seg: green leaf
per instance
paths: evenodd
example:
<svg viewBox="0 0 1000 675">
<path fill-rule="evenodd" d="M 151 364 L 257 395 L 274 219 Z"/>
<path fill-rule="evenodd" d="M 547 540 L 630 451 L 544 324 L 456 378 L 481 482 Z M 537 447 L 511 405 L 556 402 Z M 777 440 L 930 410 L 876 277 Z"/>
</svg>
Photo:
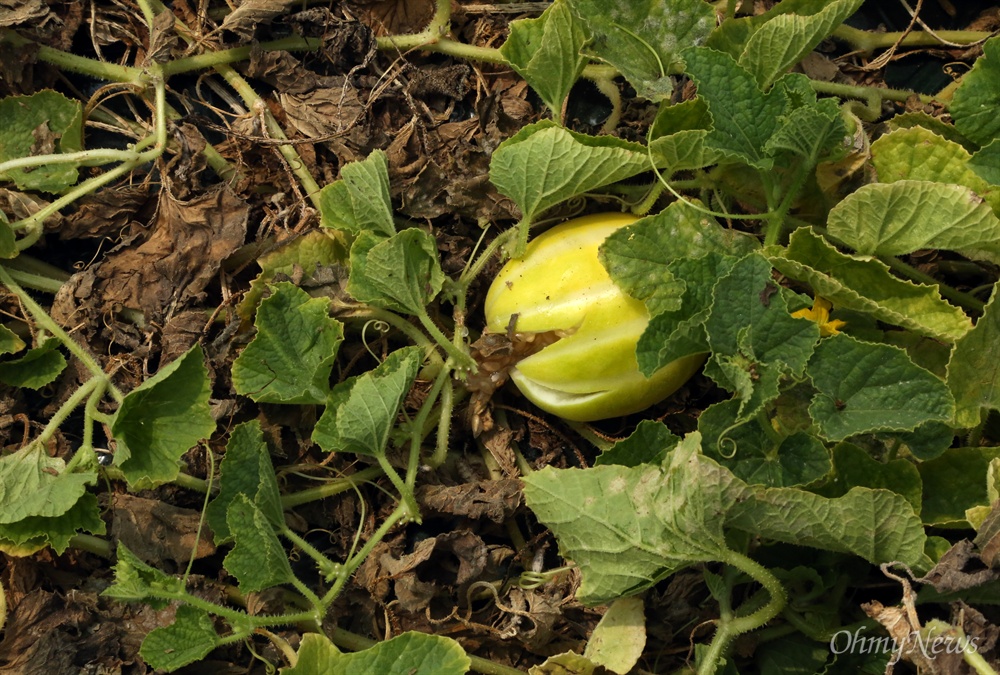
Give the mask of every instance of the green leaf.
<svg viewBox="0 0 1000 675">
<path fill-rule="evenodd" d="M 11 524 L 32 516 L 49 518 L 61 516 L 69 511 L 83 496 L 87 485 L 96 483 L 96 473 L 82 472 L 65 472 L 65 462 L 60 458 L 48 456 L 40 444 L 35 443 L 13 453 L 0 457 L 0 524 Z"/>
<path fill-rule="evenodd" d="M 617 465 L 629 467 L 634 467 L 643 464 L 658 464 L 663 461 L 668 451 L 679 442 L 680 438 L 675 435 L 661 422 L 650 420 L 642 420 L 633 433 L 626 438 L 617 442 L 610 448 L 601 453 L 594 462 L 594 466 L 607 465 Z"/>
<path fill-rule="evenodd" d="M 791 317 L 784 297 L 772 280 L 770 265 L 762 255 L 755 253 L 742 258 L 714 288 L 714 301 L 706 329 L 713 355 L 705 372 L 722 386 L 734 392 L 742 403 L 738 419 L 743 422 L 778 394 L 778 383 L 782 376 L 800 377 L 819 338 L 819 329 L 816 323 Z"/>
<path fill-rule="evenodd" d="M 62 554 L 69 547 L 71 539 L 80 532 L 103 535 L 106 531 L 106 526 L 101 517 L 101 513 L 96 494 L 85 493 L 67 511 L 57 516 L 50 517 L 42 516 L 30 516 L 15 522 L 0 525 L 0 539 L 17 545 L 35 542 L 42 545 L 47 544 L 58 554 Z"/>
<path fill-rule="evenodd" d="M 771 487 L 788 487 L 812 483 L 829 473 L 831 465 L 829 452 L 817 438 L 803 432 L 797 432 L 786 437 L 776 438 L 774 433 L 762 428 L 762 422 L 755 418 L 741 424 L 736 421 L 740 405 L 737 399 L 713 404 L 698 417 L 698 428 L 703 437 L 703 450 L 705 454 L 733 472 L 736 477 L 750 484 Z"/>
<path fill-rule="evenodd" d="M 169 576 L 145 563 L 123 544 L 119 542 L 116 548 L 117 561 L 114 567 L 115 575 L 113 584 L 103 591 L 100 595 L 124 602 L 146 601 L 155 609 L 161 609 L 167 605 L 162 595 L 181 595 L 184 591 L 184 582 L 180 579 Z"/>
<path fill-rule="evenodd" d="M 912 456 L 921 461 L 937 458 L 946 450 L 952 446 L 956 431 L 946 423 L 935 421 L 931 421 L 920 425 L 912 431 L 906 432 L 897 432 L 879 435 L 898 440 L 905 445 Z"/>
<path fill-rule="evenodd" d="M 227 510 L 227 524 L 230 535 L 236 543 L 224 560 L 223 565 L 228 572 L 238 579 L 241 592 L 256 592 L 292 581 L 294 577 L 284 549 L 267 517 L 245 494 L 239 494 L 231 501 Z"/>
<path fill-rule="evenodd" d="M 810 52 L 839 25 L 860 7 L 864 0 L 837 0 L 827 3 L 821 11 L 809 15 L 791 14 L 780 14 L 763 23 L 749 38 L 738 62 L 752 73 L 761 89 L 766 90 L 786 71 L 797 63 Z"/>
<path fill-rule="evenodd" d="M 921 516 L 924 523 L 931 526 L 969 528 L 970 524 L 966 521 L 966 511 L 977 506 L 990 506 L 987 488 L 987 477 L 990 463 L 1000 455 L 1000 448 L 965 448 L 948 449 L 941 457 L 917 464 L 923 484 L 923 505 Z"/>
<path fill-rule="evenodd" d="M 637 0 L 613 3 L 602 0 L 567 0 L 575 14 L 586 26 L 591 38 L 586 48 L 588 54 L 615 67 L 635 89 L 639 96 L 655 101 L 670 97 L 673 87 L 670 75 L 679 73 L 681 64 L 680 50 L 701 43 L 709 34 L 714 26 L 715 18 L 712 8 L 699 0 Z"/>
<path fill-rule="evenodd" d="M 279 489 L 267 446 L 258 419 L 239 424 L 232 430 L 220 468 L 220 487 L 217 495 L 208 506 L 206 513 L 207 521 L 212 530 L 216 545 L 231 540 L 227 517 L 228 508 L 239 495 L 246 496 L 265 516 L 272 526 L 281 526 L 284 522 Z"/>
<path fill-rule="evenodd" d="M 11 96 L 0 100 L 0 129 L 4 130 L 0 138 L 0 163 L 37 154 L 66 153 L 82 150 L 82 107 L 79 101 L 72 100 L 55 91 L 45 90 L 29 96 Z M 77 164 L 68 163 L 55 163 L 7 171 L 0 175 L 0 181 L 13 181 L 19 189 L 58 192 L 76 183 L 78 178 Z M 34 150 L 46 146 L 51 146 L 51 150 Z"/>
<path fill-rule="evenodd" d="M 996 213 L 1000 213 L 1000 188 L 993 188 L 974 171 L 971 163 L 972 155 L 959 144 L 922 127 L 894 131 L 881 137 L 871 145 L 872 160 L 881 183 L 891 183 L 901 180 L 917 180 L 962 185 L 972 190 L 985 200 Z"/>
<path fill-rule="evenodd" d="M 699 438 L 695 433 L 685 438 L 668 456 L 665 469 L 651 464 L 634 467 L 608 465 L 591 468 L 558 470 L 548 467 L 524 477 L 524 495 L 529 508 L 556 535 L 561 554 L 577 563 L 583 576 L 576 598 L 589 606 L 639 592 L 694 562 L 720 560 L 726 549 L 722 517 L 742 493 L 737 479 L 729 472 L 697 454 Z"/>
<path fill-rule="evenodd" d="M 751 238 L 722 228 L 716 221 L 681 202 L 675 202 L 663 211 L 617 231 L 607 238 L 600 250 L 601 259 L 613 280 L 629 294 L 644 302 L 652 318 L 637 346 L 637 359 L 641 370 L 648 376 L 660 368 L 682 356 L 709 351 L 702 325 L 707 316 L 705 308 L 711 305 L 713 288 L 720 277 L 730 270 L 735 256 L 744 254 L 757 245 Z M 666 241 L 672 244 L 668 247 L 662 244 Z"/>
<path fill-rule="evenodd" d="M 588 39 L 579 21 L 575 20 L 566 0 L 557 0 L 536 19 L 524 19 L 511 22 L 509 36 L 500 49 L 501 54 L 518 74 L 536 91 L 552 112 L 554 118 L 561 118 L 563 103 L 583 69 L 586 60 L 579 53 Z"/>
<path fill-rule="evenodd" d="M 300 645 L 296 654 L 297 658 L 294 666 L 279 668 L 279 675 L 315 675 L 329 673 L 334 673 L 337 662 L 342 657 L 342 653 L 325 635 L 317 633 L 305 633 L 302 637 Z"/>
<path fill-rule="evenodd" d="M 155 629 L 148 634 L 142 643 L 139 654 L 149 667 L 172 672 L 184 666 L 201 660 L 223 642 L 215 630 L 212 619 L 206 611 L 186 605 L 180 605 L 177 609 L 174 621 L 170 626 Z"/>
<path fill-rule="evenodd" d="M 920 474 L 913 462 L 905 459 L 897 459 L 881 462 L 874 459 L 863 449 L 850 443 L 840 443 L 833 450 L 834 478 L 820 489 L 820 494 L 829 497 L 840 497 L 855 487 L 878 488 L 886 489 L 903 496 L 918 515 L 921 510 L 923 489 Z"/>
<path fill-rule="evenodd" d="M 780 151 L 790 152 L 806 160 L 809 167 L 818 162 L 832 157 L 842 145 L 847 133 L 847 129 L 837 103 L 832 99 L 825 99 L 794 109 L 780 120 L 781 124 L 763 146 L 766 154 L 775 155 Z"/>
<path fill-rule="evenodd" d="M 782 0 L 762 14 L 725 19 L 712 33 L 706 41 L 705 46 L 728 53 L 735 59 L 739 59 L 747 44 L 756 32 L 768 22 L 781 15 L 795 14 L 807 16 L 819 13 L 829 4 L 829 0 Z"/>
<path fill-rule="evenodd" d="M 346 164 L 341 171 L 341 179 L 324 187 L 319 194 L 321 221 L 323 227 L 346 231 L 356 235 L 366 230 L 390 237 L 396 231 L 393 219 L 389 188 L 388 163 L 383 151 L 375 150 L 364 160 Z"/>
<path fill-rule="evenodd" d="M 5 326 L 0 325 L 0 355 L 16 353 L 23 349 L 27 345 L 16 334 Z"/>
<path fill-rule="evenodd" d="M 842 334 L 822 340 L 806 370 L 818 391 L 809 408 L 809 413 L 818 426 L 820 434 L 828 440 L 839 441 L 853 435 L 877 431 L 906 431 L 931 420 L 948 421 L 954 412 L 954 401 L 945 383 L 931 373 L 915 365 L 902 349 L 886 345 L 867 343 Z"/>
<path fill-rule="evenodd" d="M 583 656 L 596 664 L 600 665 L 615 673 L 628 673 L 635 667 L 646 645 L 647 638 L 643 602 L 640 597 L 618 598 L 612 602 L 589 638 Z"/>
<path fill-rule="evenodd" d="M 1000 78 L 1000 38 L 994 37 L 983 44 L 983 56 L 975 61 L 972 70 L 965 74 L 959 87 L 956 89 L 949 109 L 956 127 L 961 133 L 973 141 L 983 146 L 1000 137 L 1000 117 L 995 113 L 1000 106 L 1000 89 L 996 86 Z"/>
<path fill-rule="evenodd" d="M 287 282 L 273 285 L 271 296 L 261 302 L 255 321 L 257 333 L 233 364 L 232 374 L 233 384 L 237 392 L 248 396 L 256 402 L 310 404 L 321 404 L 329 393 L 329 378 L 343 335 L 343 324 L 329 316 L 329 298 L 311 298 L 308 293 Z"/>
<path fill-rule="evenodd" d="M 351 270 L 348 292 L 359 301 L 400 312 L 418 315 L 426 312 L 426 307 L 441 290 L 445 278 L 439 263 L 436 242 L 433 236 L 416 228 L 410 228 L 378 242 L 371 237 L 360 237 L 351 249 Z"/>
<path fill-rule="evenodd" d="M 973 154 L 969 161 L 969 166 L 978 176 L 991 185 L 995 186 L 1000 185 L 1000 138 L 991 142 Z"/>
<path fill-rule="evenodd" d="M 983 200 L 965 187 L 928 181 L 901 180 L 891 184 L 867 184 L 849 195 L 830 211 L 827 228 L 831 235 L 864 255 L 904 255 L 923 248 L 935 248 L 956 251 L 969 257 L 1000 262 L 1000 220 Z"/>
<path fill-rule="evenodd" d="M 642 591 L 691 563 L 725 559 L 727 553 L 723 526 L 731 526 L 761 537 L 859 555 L 874 563 L 900 560 L 912 565 L 922 561 L 924 532 L 912 509 L 901 496 L 882 490 L 855 489 L 840 499 L 828 499 L 793 488 L 751 488 L 713 461 L 698 454 L 698 434 L 690 434 L 670 454 L 662 467 L 646 465 L 635 467 L 608 465 L 584 470 L 547 468 L 524 477 L 526 502 L 539 519 L 555 533 L 562 555 L 578 564 L 583 576 L 577 598 L 587 604 L 596 604 Z"/>
<path fill-rule="evenodd" d="M 593 137 L 568 131 L 547 120 L 526 127 L 502 143 L 493 154 L 490 164 L 490 179 L 500 192 L 514 200 L 520 209 L 524 219 L 530 222 L 540 213 L 561 202 L 649 170 L 649 161 L 645 147 L 607 136 Z"/>
<path fill-rule="evenodd" d="M 144 484 L 157 484 L 173 480 L 179 472 L 179 459 L 197 442 L 211 435 L 216 426 L 208 404 L 210 385 L 201 347 L 197 344 L 171 363 L 161 367 L 157 373 L 126 395 L 115 416 L 112 426 L 112 434 L 117 443 L 115 461 L 131 485 Z"/>
<path fill-rule="evenodd" d="M 813 548 L 856 555 L 875 565 L 898 560 L 912 566 L 918 565 L 924 558 L 925 533 L 919 519 L 904 497 L 893 492 L 856 487 L 842 497 L 830 499 L 794 488 L 758 488 L 750 498 L 736 504 L 727 516 L 727 525 L 761 537 Z"/>
<path fill-rule="evenodd" d="M 66 367 L 66 359 L 59 350 L 60 343 L 57 339 L 51 338 L 41 343 L 38 347 L 30 349 L 20 358 L 0 363 L 0 382 L 15 387 L 23 387 L 37 390 L 53 382 Z"/>
<path fill-rule="evenodd" d="M 351 653 L 342 653 L 324 636 L 313 633 L 305 634 L 297 654 L 298 658 L 295 667 L 279 669 L 280 675 L 411 675 L 464 675 L 471 666 L 471 661 L 459 644 L 450 638 L 409 631 L 387 641 L 380 642 L 365 650 Z"/>
<path fill-rule="evenodd" d="M 670 268 L 671 263 L 683 258 L 697 258 L 714 252 L 736 254 L 750 250 L 754 245 L 747 237 L 721 227 L 718 222 L 679 200 L 654 216 L 646 217 L 611 234 L 600 247 L 600 259 L 614 281 L 631 296 L 643 301 L 652 316 L 668 311 L 675 311 L 681 308 L 686 284 L 675 279 Z"/>
<path fill-rule="evenodd" d="M 729 156 L 759 169 L 770 169 L 772 161 L 765 151 L 765 145 L 778 128 L 780 117 L 785 109 L 785 97 L 776 89 L 764 94 L 758 86 L 753 75 L 728 54 L 707 48 L 692 48 L 684 52 L 688 73 L 698 86 L 698 95 L 706 101 L 713 119 L 713 128 L 707 139 L 708 145 Z"/>
<path fill-rule="evenodd" d="M 973 325 L 965 313 L 943 300 L 936 287 L 916 284 L 895 277 L 884 263 L 875 259 L 844 254 L 807 228 L 799 228 L 792 233 L 787 247 L 771 247 L 765 253 L 772 264 L 784 275 L 808 283 L 818 295 L 830 301 L 836 308 L 853 310 L 869 314 L 881 321 L 908 329 L 920 334 L 948 342 L 953 342 L 967 333 Z"/>
<path fill-rule="evenodd" d="M 996 300 L 1000 293 L 995 289 L 991 298 L 975 327 L 965 336 L 956 342 L 948 365 L 947 382 L 956 402 L 955 425 L 960 428 L 971 428 L 979 425 L 984 410 L 1000 410 L 1000 361 L 996 357 L 996 349 L 1000 342 L 1000 303 Z"/>
<path fill-rule="evenodd" d="M 313 440 L 326 452 L 349 452 L 369 456 L 384 456 L 390 433 L 395 425 L 397 413 L 416 376 L 421 360 L 420 350 L 416 347 L 409 347 L 394 352 L 381 364 L 370 372 L 347 380 L 334 388 L 324 412 L 314 429 Z"/>
</svg>

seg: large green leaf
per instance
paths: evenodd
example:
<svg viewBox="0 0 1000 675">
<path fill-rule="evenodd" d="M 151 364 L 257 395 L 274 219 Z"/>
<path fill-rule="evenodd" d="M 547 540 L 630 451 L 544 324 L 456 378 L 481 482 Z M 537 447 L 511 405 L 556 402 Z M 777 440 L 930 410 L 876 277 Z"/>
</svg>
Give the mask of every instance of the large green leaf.
<svg viewBox="0 0 1000 675">
<path fill-rule="evenodd" d="M 158 372 L 126 395 L 115 416 L 112 426 L 112 434 L 117 443 L 115 461 L 130 484 L 157 484 L 173 480 L 179 472 L 179 459 L 197 442 L 211 435 L 216 426 L 208 404 L 210 385 L 201 347 L 197 344 L 175 360 L 160 368 Z"/>
<path fill-rule="evenodd" d="M 604 0 L 567 0 L 581 22 L 585 24 L 591 38 L 586 48 L 587 53 L 615 67 L 629 82 L 640 96 L 653 100 L 668 98 L 674 87 L 670 75 L 679 73 L 681 65 L 680 53 L 684 48 L 701 43 L 711 33 L 715 20 L 714 12 L 710 5 L 700 0 L 633 0 L 629 2 L 608 2 Z"/>
<path fill-rule="evenodd" d="M 67 511 L 57 516 L 30 516 L 9 524 L 0 524 L 0 541 L 10 543 L 17 547 L 26 546 L 37 551 L 47 545 L 60 555 L 68 548 L 73 537 L 82 531 L 100 535 L 106 533 L 106 526 L 101 517 L 101 510 L 96 496 L 91 493 L 84 493 Z"/>
<path fill-rule="evenodd" d="M 702 325 L 709 314 L 704 310 L 711 305 L 713 289 L 719 278 L 729 271 L 735 258 L 756 247 L 756 240 L 723 228 L 713 219 L 681 202 L 676 202 L 658 214 L 645 218 L 615 232 L 605 241 L 600 250 L 601 259 L 613 280 L 629 294 L 644 302 L 652 318 L 637 346 L 637 359 L 641 369 L 647 376 L 681 356 L 708 351 Z"/>
<path fill-rule="evenodd" d="M 343 324 L 329 316 L 329 298 L 311 298 L 306 292 L 287 282 L 274 284 L 272 295 L 261 302 L 255 321 L 257 334 L 233 363 L 232 376 L 235 390 L 257 402 L 296 404 L 321 404 L 329 393 L 329 378 L 343 335 Z"/>
<path fill-rule="evenodd" d="M 924 533 L 918 518 L 904 498 L 888 491 L 856 488 L 839 499 L 828 499 L 794 488 L 753 488 L 698 452 L 699 434 L 690 434 L 670 454 L 662 467 L 649 465 L 630 467 L 607 465 L 584 470 L 547 468 L 524 477 L 526 502 L 539 519 L 555 533 L 562 555 L 578 564 L 583 576 L 577 596 L 584 603 L 597 604 L 644 590 L 673 573 L 693 563 L 725 559 L 726 553 L 725 527 L 733 527 L 761 537 L 859 555 L 873 563 L 899 560 L 912 565 L 923 560 Z"/>
<path fill-rule="evenodd" d="M 771 263 L 786 276 L 808 283 L 818 295 L 831 301 L 835 307 L 863 312 L 887 323 L 902 327 L 939 340 L 953 342 L 971 330 L 971 321 L 962 311 L 943 300 L 935 287 L 915 284 L 895 277 L 884 263 L 875 259 L 844 254 L 807 228 L 798 228 L 791 236 L 787 247 L 772 247 L 765 251 Z"/>
<path fill-rule="evenodd" d="M 779 14 L 764 23 L 750 36 L 739 59 L 740 64 L 748 69 L 753 74 L 761 88 L 765 90 L 780 76 L 809 53 L 840 24 L 860 7 L 864 0 L 835 0 L 826 3 L 822 10 L 812 14 Z"/>
<path fill-rule="evenodd" d="M 761 91 L 753 75 L 728 54 L 702 47 L 687 49 L 684 53 L 688 73 L 698 86 L 698 95 L 706 101 L 713 120 L 713 128 L 706 141 L 709 146 L 732 158 L 760 169 L 769 169 L 773 162 L 765 150 L 765 145 L 778 128 L 785 105 L 785 97 L 776 88 L 766 94 Z"/>
<path fill-rule="evenodd" d="M 449 638 L 410 631 L 361 651 L 352 653 L 343 653 L 325 636 L 314 633 L 304 635 L 298 651 L 296 665 L 278 670 L 281 675 L 391 675 L 462 675 L 470 669 L 470 659 L 458 643 Z"/>
<path fill-rule="evenodd" d="M 971 71 L 965 74 L 960 85 L 955 92 L 949 111 L 958 130 L 967 137 L 980 145 L 986 145 L 995 139 L 1000 138 L 1000 115 L 995 114 L 1000 107 L 1000 87 L 996 86 L 1000 78 L 1000 37 L 993 37 L 983 45 L 983 57 L 977 59 Z"/>
<path fill-rule="evenodd" d="M 314 429 L 313 440 L 325 451 L 349 452 L 369 456 L 383 456 L 401 404 L 414 381 L 421 361 L 420 350 L 414 346 L 395 351 L 374 370 L 346 381 L 334 388 L 323 414 Z"/>
<path fill-rule="evenodd" d="M 31 444 L 22 450 L 0 457 L 0 524 L 10 524 L 31 517 L 49 518 L 61 516 L 70 510 L 85 493 L 86 485 L 96 483 L 96 473 L 82 472 L 70 473 L 65 471 L 65 462 L 60 458 L 48 456 L 41 444 Z"/>
<path fill-rule="evenodd" d="M 511 22 L 509 36 L 500 49 L 502 55 L 539 95 L 552 112 L 554 118 L 560 119 L 564 101 L 583 69 L 585 61 L 580 52 L 587 39 L 586 33 L 579 21 L 575 19 L 565 0 L 556 0 L 538 19 L 524 19 Z"/>
<path fill-rule="evenodd" d="M 607 136 L 594 137 L 572 132 L 557 126 L 553 123 L 544 121 L 526 127 L 512 137 L 504 141 L 493 154 L 490 165 L 490 179 L 500 192 L 514 200 L 520 209 L 525 220 L 531 221 L 543 211 L 563 201 L 649 170 L 649 161 L 646 150 L 642 145 L 631 143 Z"/>
<path fill-rule="evenodd" d="M 982 315 L 971 332 L 956 342 L 948 367 L 948 385 L 956 401 L 955 425 L 960 428 L 972 428 L 979 424 L 984 410 L 1000 410 L 1000 361 L 997 357 L 997 350 L 1000 343 L 1000 303 L 996 300 L 1000 292 L 995 290 Z"/>
<path fill-rule="evenodd" d="M 369 236 L 360 237 L 352 247 L 351 256 L 352 267 L 347 291 L 357 300 L 385 308 L 416 315 L 426 313 L 426 307 L 441 290 L 445 278 L 439 263 L 436 242 L 433 236 L 417 228 L 409 228 L 386 239 L 379 240 Z"/>
<path fill-rule="evenodd" d="M 922 248 L 935 248 L 956 251 L 968 256 L 1000 263 L 1000 220 L 983 200 L 965 187 L 928 181 L 902 180 L 889 184 L 868 184 L 850 194 L 831 210 L 828 219 L 828 229 L 831 235 L 864 255 L 904 255 Z"/>
<path fill-rule="evenodd" d="M 773 282 L 770 263 L 758 252 L 742 258 L 714 287 L 714 303 L 705 328 L 713 353 L 705 372 L 721 385 L 735 393 L 742 403 L 738 420 L 745 421 L 764 405 L 778 395 L 778 385 L 782 376 L 798 377 L 805 367 L 821 334 L 815 322 L 794 318 L 790 315 L 784 295 Z"/>
<path fill-rule="evenodd" d="M 871 145 L 872 158 L 880 183 L 891 183 L 901 180 L 919 180 L 962 185 L 972 190 L 986 201 L 996 213 L 1000 213 L 1000 188 L 994 187 L 976 173 L 971 162 L 973 156 L 958 143 L 947 139 L 923 127 L 895 130 L 881 137 Z"/>
<path fill-rule="evenodd" d="M 821 435 L 830 440 L 839 441 L 853 435 L 877 431 L 906 431 L 933 420 L 943 421 L 951 419 L 954 411 L 954 401 L 944 382 L 933 374 L 915 365 L 903 350 L 888 345 L 863 342 L 841 333 L 821 341 L 806 370 L 819 392 L 810 405 L 809 413 L 817 424 Z"/>
<path fill-rule="evenodd" d="M 3 132 L 0 136 L 0 162 L 29 157 L 35 154 L 65 153 L 82 150 L 82 107 L 79 101 L 72 100 L 55 91 L 45 90 L 29 96 L 11 96 L 0 100 L 0 128 Z M 78 176 L 77 165 L 72 163 L 52 163 L 50 164 L 10 170 L 0 175 L 0 181 L 12 180 L 19 189 L 57 192 L 76 183 Z M 40 147 L 47 148 L 40 153 L 32 149 Z"/>
</svg>

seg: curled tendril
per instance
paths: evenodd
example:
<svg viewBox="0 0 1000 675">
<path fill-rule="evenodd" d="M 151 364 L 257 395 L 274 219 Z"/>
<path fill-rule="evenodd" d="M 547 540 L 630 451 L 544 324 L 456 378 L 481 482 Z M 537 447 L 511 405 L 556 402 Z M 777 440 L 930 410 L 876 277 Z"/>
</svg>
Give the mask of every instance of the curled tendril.
<svg viewBox="0 0 1000 675">
<path fill-rule="evenodd" d="M 730 460 L 735 457 L 738 447 L 736 441 L 726 435 L 740 425 L 740 423 L 734 423 L 722 431 L 719 436 L 716 446 L 721 457 Z M 724 445 L 732 449 L 727 452 Z"/>
<path fill-rule="evenodd" d="M 369 326 L 380 333 L 385 334 L 390 330 L 390 325 L 385 321 L 378 319 L 373 319 L 366 322 L 362 328 L 362 342 L 370 355 L 378 361 L 382 359 L 372 350 L 367 339 L 366 334 Z"/>
</svg>

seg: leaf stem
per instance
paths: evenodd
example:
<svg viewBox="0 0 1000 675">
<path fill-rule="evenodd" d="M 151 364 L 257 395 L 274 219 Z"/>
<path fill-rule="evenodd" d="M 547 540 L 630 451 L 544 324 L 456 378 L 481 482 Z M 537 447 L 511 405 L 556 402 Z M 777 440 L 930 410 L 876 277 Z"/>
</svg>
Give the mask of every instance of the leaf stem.
<svg viewBox="0 0 1000 675">
<path fill-rule="evenodd" d="M 429 392 L 417 415 L 410 425 L 411 442 L 405 481 L 408 490 L 412 492 L 416 479 L 419 463 L 421 444 L 423 436 L 422 431 L 432 409 L 438 398 L 445 383 L 451 380 L 451 369 L 446 362 L 446 367 L 442 368 L 435 379 Z M 433 459 L 438 455 L 435 451 Z"/>
<path fill-rule="evenodd" d="M 249 59 L 253 49 L 258 48 L 264 51 L 316 51 L 322 47 L 322 40 L 318 38 L 303 37 L 298 35 L 261 43 L 255 46 L 237 47 L 223 50 L 207 52 L 193 56 L 176 59 L 163 64 L 163 72 L 166 77 L 170 76 L 238 62 Z"/>
<path fill-rule="evenodd" d="M 102 381 L 107 381 L 103 373 L 99 376 L 93 376 L 77 389 L 59 408 L 52 416 L 49 421 L 33 443 L 44 444 L 52 437 L 61 425 L 75 409 L 85 402 Z"/>
<path fill-rule="evenodd" d="M 849 43 L 854 49 L 864 52 L 870 52 L 876 49 L 898 47 L 941 47 L 944 41 L 968 45 L 985 40 L 991 37 L 994 33 L 978 31 L 948 30 L 937 31 L 933 34 L 925 31 L 913 31 L 904 35 L 902 32 L 892 32 L 878 33 L 861 30 L 842 23 L 832 33 L 833 37 Z"/>
<path fill-rule="evenodd" d="M 762 585 L 770 597 L 770 601 L 765 605 L 751 614 L 742 617 L 720 618 L 717 631 L 698 668 L 698 675 L 710 675 L 715 672 L 726 648 L 735 637 L 765 625 L 781 612 L 787 601 L 787 596 L 784 588 L 776 576 L 766 568 L 748 557 L 730 549 L 725 549 L 720 561 L 740 570 Z"/>
<path fill-rule="evenodd" d="M 398 523 L 411 517 L 406 507 L 401 504 L 388 516 L 360 550 L 344 563 L 332 587 L 321 600 L 322 606 L 327 607 L 337 598 L 349 579 L 376 546 L 391 530 Z"/>
<path fill-rule="evenodd" d="M 37 47 L 36 57 L 41 60 L 62 70 L 66 70 L 108 81 L 123 82 L 143 82 L 145 75 L 144 71 L 138 68 L 105 62 L 77 55 L 40 44 L 19 35 L 10 29 L 0 31 L 0 42 L 5 42 L 18 47 L 32 45 Z"/>
<path fill-rule="evenodd" d="M 516 226 L 501 233 L 490 242 L 483 251 L 469 267 L 464 271 L 457 283 L 462 286 L 467 290 L 468 286 L 478 275 L 500 247 L 504 246 L 516 235 L 517 231 Z"/>
<path fill-rule="evenodd" d="M 437 326 L 430 317 L 424 307 L 422 311 L 416 315 L 421 323 L 431 336 L 444 350 L 454 361 L 456 370 L 467 373 L 475 371 L 478 367 L 476 362 L 467 351 L 458 346 L 449 340 Z"/>
<path fill-rule="evenodd" d="M 385 474 L 381 466 L 372 466 L 358 471 L 351 475 L 331 480 L 317 487 L 302 490 L 281 496 L 281 504 L 283 509 L 290 509 L 300 505 L 334 496 L 353 489 L 362 483 L 373 480 Z"/>
</svg>

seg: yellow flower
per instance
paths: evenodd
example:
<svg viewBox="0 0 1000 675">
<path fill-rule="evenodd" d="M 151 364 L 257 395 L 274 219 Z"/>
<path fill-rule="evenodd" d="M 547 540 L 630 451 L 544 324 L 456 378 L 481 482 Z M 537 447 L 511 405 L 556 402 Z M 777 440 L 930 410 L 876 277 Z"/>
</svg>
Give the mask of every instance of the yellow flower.
<svg viewBox="0 0 1000 675">
<path fill-rule="evenodd" d="M 840 320 L 830 320 L 829 317 L 832 306 L 829 301 L 817 295 L 814 299 L 813 305 L 811 309 L 803 309 L 790 314 L 795 318 L 802 318 L 816 322 L 819 325 L 821 337 L 826 337 L 840 333 L 839 329 L 847 323 Z"/>
</svg>

